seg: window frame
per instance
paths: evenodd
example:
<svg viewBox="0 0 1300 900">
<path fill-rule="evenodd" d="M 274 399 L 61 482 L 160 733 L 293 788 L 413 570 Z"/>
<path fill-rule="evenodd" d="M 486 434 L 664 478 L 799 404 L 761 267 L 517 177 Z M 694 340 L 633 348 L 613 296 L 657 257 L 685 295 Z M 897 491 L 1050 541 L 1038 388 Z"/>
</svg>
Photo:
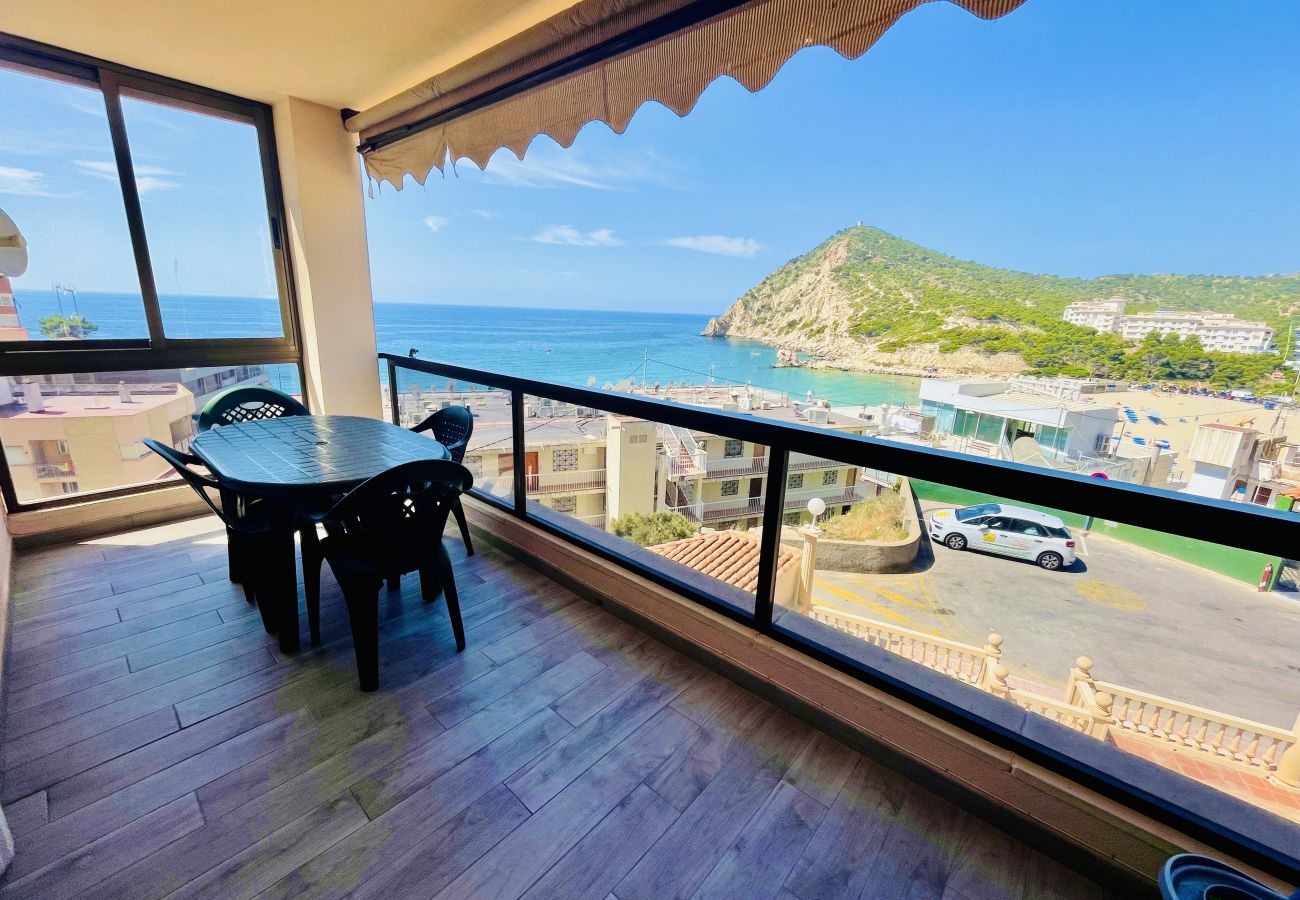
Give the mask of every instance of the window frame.
<svg viewBox="0 0 1300 900">
<path fill-rule="evenodd" d="M 0 65 L 12 71 L 98 90 L 103 100 L 149 336 L 145 338 L 88 338 L 76 342 L 41 340 L 0 342 L 0 376 L 72 375 L 137 370 L 153 371 L 185 367 L 288 364 L 297 367 L 300 385 L 306 386 L 299 326 L 298 297 L 289 242 L 271 107 L 266 104 L 0 32 Z M 124 92 L 129 97 L 249 125 L 255 128 L 283 334 L 279 337 L 219 338 L 168 338 L 164 327 L 121 103 Z M 172 483 L 137 484 L 61 497 L 22 501 L 17 496 L 7 460 L 0 460 L 0 497 L 10 513 L 174 488 Z"/>
</svg>

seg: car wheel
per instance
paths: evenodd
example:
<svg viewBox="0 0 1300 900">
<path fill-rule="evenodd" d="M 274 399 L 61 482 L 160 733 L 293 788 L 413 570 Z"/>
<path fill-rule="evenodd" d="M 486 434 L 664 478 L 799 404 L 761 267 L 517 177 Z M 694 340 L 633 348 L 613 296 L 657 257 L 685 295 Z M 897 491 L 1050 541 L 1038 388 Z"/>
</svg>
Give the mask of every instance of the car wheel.
<svg viewBox="0 0 1300 900">
<path fill-rule="evenodd" d="M 1040 555 L 1037 559 L 1037 564 L 1041 567 L 1047 570 L 1056 570 L 1062 568 L 1063 564 L 1063 558 L 1060 554 L 1053 552 L 1047 552 Z"/>
<path fill-rule="evenodd" d="M 950 549 L 960 551 L 965 549 L 967 545 L 967 540 L 963 535 L 954 533 L 949 535 L 944 541 L 945 545 Z"/>
</svg>

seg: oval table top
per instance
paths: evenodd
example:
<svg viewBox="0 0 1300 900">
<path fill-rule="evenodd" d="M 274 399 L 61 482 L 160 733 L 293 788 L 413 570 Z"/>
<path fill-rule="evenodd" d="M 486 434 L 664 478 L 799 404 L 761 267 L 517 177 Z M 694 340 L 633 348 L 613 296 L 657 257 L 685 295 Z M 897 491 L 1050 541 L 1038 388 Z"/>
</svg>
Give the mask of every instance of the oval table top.
<svg viewBox="0 0 1300 900">
<path fill-rule="evenodd" d="M 343 493 L 370 478 L 399 464 L 417 460 L 443 460 L 451 458 L 445 446 L 428 436 L 412 432 L 381 420 L 355 416 L 321 415 L 260 420 L 213 428 L 197 435 L 192 441 L 190 449 L 206 466 L 234 488 L 251 492 L 318 492 Z"/>
</svg>

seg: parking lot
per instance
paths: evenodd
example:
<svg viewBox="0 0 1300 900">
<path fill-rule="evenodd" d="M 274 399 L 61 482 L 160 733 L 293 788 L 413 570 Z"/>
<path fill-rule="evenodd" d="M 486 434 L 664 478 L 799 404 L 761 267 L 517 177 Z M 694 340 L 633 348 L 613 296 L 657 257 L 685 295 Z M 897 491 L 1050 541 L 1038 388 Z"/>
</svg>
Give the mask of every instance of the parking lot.
<svg viewBox="0 0 1300 900">
<path fill-rule="evenodd" d="M 1004 661 L 1012 674 L 1050 685 L 1062 686 L 1075 659 L 1082 654 L 1093 658 L 1095 677 L 1258 721 L 1289 728 L 1300 711 L 1300 602 L 1295 594 L 1262 593 L 1224 576 L 1105 536 L 1088 536 L 1076 565 L 1064 571 L 1045 571 L 1028 562 L 976 552 L 955 552 L 924 539 L 914 571 L 897 575 L 867 575 L 817 570 L 813 601 L 949 639 L 982 646 L 991 631 L 1003 634 Z"/>
</svg>

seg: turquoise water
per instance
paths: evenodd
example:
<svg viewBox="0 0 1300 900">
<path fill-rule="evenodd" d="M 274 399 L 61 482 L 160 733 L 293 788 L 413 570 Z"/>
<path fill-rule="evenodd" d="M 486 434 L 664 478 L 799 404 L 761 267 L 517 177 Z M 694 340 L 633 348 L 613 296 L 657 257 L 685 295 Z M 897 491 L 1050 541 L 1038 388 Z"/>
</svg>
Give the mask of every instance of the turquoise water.
<svg viewBox="0 0 1300 900">
<path fill-rule="evenodd" d="M 700 337 L 709 316 L 697 315 L 377 303 L 375 313 L 378 350 L 404 355 L 414 347 L 420 358 L 583 386 L 593 377 L 598 386 L 628 378 L 650 382 L 747 383 L 801 396 L 811 391 L 837 405 L 916 403 L 919 381 L 911 378 L 793 369 L 772 369 L 776 351 L 756 342 Z M 225 297 L 183 297 L 163 295 L 160 299 L 167 335 L 177 337 L 266 337 L 280 334 L 277 302 L 271 300 Z M 78 311 L 100 326 L 96 338 L 147 337 L 147 328 L 138 296 L 78 292 Z M 15 289 L 23 323 L 34 332 L 39 318 L 59 311 L 55 295 L 50 292 Z M 401 386 L 414 381 L 428 388 L 441 380 L 409 372 L 402 377 Z M 64 301 L 65 312 L 72 312 L 70 302 Z"/>
</svg>

